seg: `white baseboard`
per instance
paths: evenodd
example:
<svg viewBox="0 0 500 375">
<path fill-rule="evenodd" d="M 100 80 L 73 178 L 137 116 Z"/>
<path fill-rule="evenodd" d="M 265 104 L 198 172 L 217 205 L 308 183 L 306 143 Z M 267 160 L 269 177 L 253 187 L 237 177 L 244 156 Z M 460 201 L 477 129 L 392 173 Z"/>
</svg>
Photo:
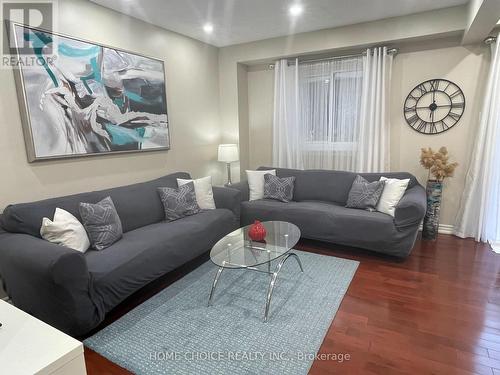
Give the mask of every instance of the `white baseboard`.
<svg viewBox="0 0 500 375">
<path fill-rule="evenodd" d="M 438 233 L 443 234 L 453 234 L 454 230 L 454 226 L 453 225 L 445 224 L 440 224 L 438 229 Z"/>
<path fill-rule="evenodd" d="M 453 234 L 454 228 L 454 226 L 453 225 L 445 224 L 439 224 L 438 233 L 443 234 Z M 419 229 L 420 231 L 422 230 L 422 226 L 421 224 Z"/>
</svg>

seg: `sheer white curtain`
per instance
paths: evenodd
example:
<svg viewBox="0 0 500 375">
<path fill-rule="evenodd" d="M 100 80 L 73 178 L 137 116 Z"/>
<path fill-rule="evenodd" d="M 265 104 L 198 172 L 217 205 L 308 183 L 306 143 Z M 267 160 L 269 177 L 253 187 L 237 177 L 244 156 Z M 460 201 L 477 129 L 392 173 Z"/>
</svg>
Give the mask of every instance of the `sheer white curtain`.
<svg viewBox="0 0 500 375">
<path fill-rule="evenodd" d="M 466 176 L 466 186 L 463 194 L 455 228 L 455 234 L 461 237 L 473 237 L 478 241 L 489 242 L 495 252 L 500 252 L 500 33 L 495 45 L 492 45 L 492 59 L 480 122 L 471 161 Z"/>
<path fill-rule="evenodd" d="M 334 59 L 312 62 L 289 64 L 287 60 L 281 60 L 275 63 L 275 101 L 273 129 L 273 165 L 280 167 L 313 169 L 314 168 L 359 171 L 385 171 L 388 167 L 389 124 L 388 119 L 388 104 L 392 56 L 388 56 L 385 47 L 367 51 L 367 56 Z"/>
<path fill-rule="evenodd" d="M 301 134 L 299 125 L 298 84 L 298 58 L 294 65 L 289 65 L 286 59 L 275 62 L 274 108 L 273 129 L 273 166 L 279 167 L 303 169 L 301 146 Z"/>
<path fill-rule="evenodd" d="M 361 172 L 384 172 L 389 170 L 390 154 L 389 148 L 390 144 L 390 137 L 389 106 L 393 56 L 387 53 L 387 47 L 377 47 L 379 48 L 368 49 L 366 55 L 363 60 L 363 84 L 361 104 L 359 148 L 356 171 Z"/>
<path fill-rule="evenodd" d="M 359 137 L 359 119 L 361 99 L 362 77 L 362 56 L 354 58 L 329 60 L 317 62 L 299 64 L 299 117 L 302 145 L 302 160 L 305 168 L 337 169 L 344 170 L 354 170 L 356 164 L 357 144 Z"/>
</svg>

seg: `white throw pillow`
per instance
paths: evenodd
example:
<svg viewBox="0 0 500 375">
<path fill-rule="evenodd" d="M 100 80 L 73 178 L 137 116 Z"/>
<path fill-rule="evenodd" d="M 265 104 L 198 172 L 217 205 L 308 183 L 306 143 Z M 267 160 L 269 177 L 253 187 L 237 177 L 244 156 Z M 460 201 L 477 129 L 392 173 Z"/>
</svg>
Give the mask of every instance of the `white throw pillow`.
<svg viewBox="0 0 500 375">
<path fill-rule="evenodd" d="M 53 221 L 45 217 L 42 220 L 42 225 L 40 231 L 42 238 L 50 242 L 62 245 L 66 247 L 71 248 L 83 253 L 90 247 L 90 242 L 84 226 L 79 222 L 77 218 L 70 213 L 60 208 L 56 208 Z"/>
<path fill-rule="evenodd" d="M 190 182 L 194 182 L 195 194 L 198 205 L 201 209 L 216 209 L 213 193 L 212 184 L 212 180 L 211 176 L 201 178 L 192 180 L 188 179 L 176 179 L 179 187 L 186 184 Z"/>
<path fill-rule="evenodd" d="M 410 179 L 403 179 L 387 178 L 382 176 L 379 180 L 385 182 L 384 188 L 380 198 L 377 204 L 376 210 L 390 215 L 394 217 L 395 215 L 395 209 L 400 200 L 403 196 L 406 190 L 409 183 Z"/>
<path fill-rule="evenodd" d="M 264 174 L 270 174 L 276 176 L 276 170 L 262 170 L 256 171 L 250 170 L 246 170 L 248 184 L 249 186 L 249 199 L 250 201 L 254 200 L 263 199 L 264 193 Z"/>
</svg>

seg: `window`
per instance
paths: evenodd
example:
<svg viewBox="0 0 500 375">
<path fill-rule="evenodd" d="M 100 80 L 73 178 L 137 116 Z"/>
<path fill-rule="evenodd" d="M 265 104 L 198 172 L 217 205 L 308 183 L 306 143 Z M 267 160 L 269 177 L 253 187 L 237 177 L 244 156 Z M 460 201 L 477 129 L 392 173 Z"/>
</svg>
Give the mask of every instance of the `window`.
<svg viewBox="0 0 500 375">
<path fill-rule="evenodd" d="M 355 149 L 359 136 L 359 121 L 361 97 L 362 75 L 361 67 L 355 66 L 354 71 L 351 66 L 346 69 L 340 66 L 335 69 L 329 69 L 325 72 L 319 72 L 310 66 L 299 67 L 299 97 L 302 129 L 305 143 L 303 143 L 305 151 L 324 151 L 325 149 L 335 151 L 349 151 Z M 327 68 L 334 68 L 336 64 L 328 64 Z"/>
</svg>

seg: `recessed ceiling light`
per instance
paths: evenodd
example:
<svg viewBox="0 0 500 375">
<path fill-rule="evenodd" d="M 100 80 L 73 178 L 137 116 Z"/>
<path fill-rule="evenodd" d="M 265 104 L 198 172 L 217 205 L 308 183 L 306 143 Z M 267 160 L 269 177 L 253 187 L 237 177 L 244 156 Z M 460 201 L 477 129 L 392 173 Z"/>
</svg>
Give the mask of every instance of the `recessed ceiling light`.
<svg viewBox="0 0 500 375">
<path fill-rule="evenodd" d="M 212 24 L 211 23 L 207 23 L 203 26 L 203 31 L 204 29 L 205 33 L 210 34 L 213 32 L 214 28 Z"/>
<path fill-rule="evenodd" d="M 291 5 L 289 9 L 289 13 L 293 16 L 297 16 L 301 14 L 303 11 L 304 10 L 302 5 L 300 4 L 293 4 L 295 5 Z"/>
</svg>

